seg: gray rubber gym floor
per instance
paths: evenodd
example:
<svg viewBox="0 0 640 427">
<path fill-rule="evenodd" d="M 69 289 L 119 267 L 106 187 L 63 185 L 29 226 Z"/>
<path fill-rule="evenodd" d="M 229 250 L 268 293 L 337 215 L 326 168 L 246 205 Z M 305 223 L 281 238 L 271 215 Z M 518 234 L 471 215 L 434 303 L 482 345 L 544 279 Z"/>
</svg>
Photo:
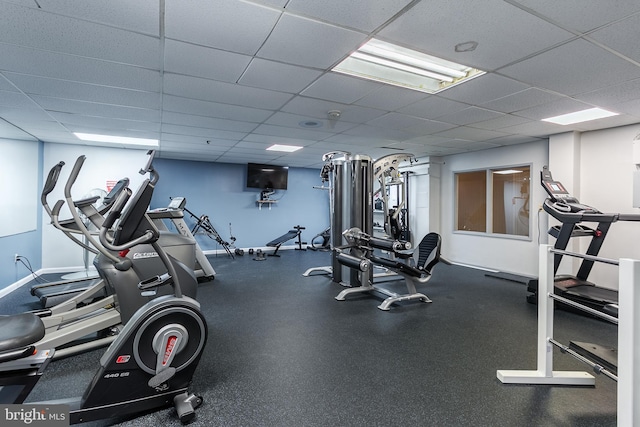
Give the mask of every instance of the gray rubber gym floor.
<svg viewBox="0 0 640 427">
<path fill-rule="evenodd" d="M 191 389 L 205 398 L 193 426 L 610 426 L 616 425 L 616 383 L 598 375 L 595 387 L 578 387 L 502 385 L 496 378 L 496 369 L 536 369 L 536 306 L 527 303 L 525 285 L 486 276 L 484 271 L 442 264 L 436 266 L 432 280 L 420 289 L 432 299 L 432 303 L 409 303 L 384 312 L 376 308 L 381 298 L 367 295 L 355 296 L 341 303 L 333 299 L 343 289 L 326 276 L 302 277 L 308 267 L 328 265 L 330 253 L 286 250 L 281 257 L 259 262 L 247 254 L 234 260 L 224 255 L 209 257 L 218 275 L 214 281 L 200 284 L 199 298 L 211 332 Z M 28 401 L 80 395 L 93 374 L 102 351 L 95 351 L 52 362 Z M 617 328 L 605 322 L 558 310 L 555 319 L 555 338 L 566 344 L 572 340 L 616 346 Z M 94 422 L 90 426 L 119 425 L 125 426 L 180 425 L 172 407 L 129 418 Z M 0 314 L 23 310 L 29 306 L 26 286 L 0 301 Z M 556 351 L 553 367 L 557 370 L 589 370 L 588 366 Z"/>
</svg>

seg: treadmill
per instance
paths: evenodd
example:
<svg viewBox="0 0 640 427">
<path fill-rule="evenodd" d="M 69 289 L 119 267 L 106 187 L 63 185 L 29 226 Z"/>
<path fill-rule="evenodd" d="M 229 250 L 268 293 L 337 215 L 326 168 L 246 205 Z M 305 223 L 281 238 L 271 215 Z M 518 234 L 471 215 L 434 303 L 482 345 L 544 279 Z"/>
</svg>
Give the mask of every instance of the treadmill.
<svg viewBox="0 0 640 427">
<path fill-rule="evenodd" d="M 619 221 L 640 221 L 640 214 L 603 213 L 593 207 L 579 203 L 577 198 L 573 197 L 560 182 L 553 180 L 552 175 L 546 165 L 541 172 L 541 183 L 549 197 L 543 202 L 543 210 L 562 223 L 549 229 L 549 234 L 556 238 L 554 249 L 565 250 L 571 238 L 578 237 L 587 237 L 591 240 L 586 255 L 597 256 L 612 223 Z M 576 275 L 556 275 L 554 279 L 555 293 L 566 298 L 610 315 L 617 317 L 618 291 L 598 286 L 587 280 L 595 261 L 583 259 Z M 528 293 L 527 300 L 532 303 L 537 303 L 538 279 L 533 279 L 528 284 Z M 554 275 L 557 271 L 562 259 L 562 254 L 554 254 Z M 585 222 L 598 224 L 595 228 L 582 224 Z M 564 309 L 568 306 L 560 304 Z"/>
</svg>

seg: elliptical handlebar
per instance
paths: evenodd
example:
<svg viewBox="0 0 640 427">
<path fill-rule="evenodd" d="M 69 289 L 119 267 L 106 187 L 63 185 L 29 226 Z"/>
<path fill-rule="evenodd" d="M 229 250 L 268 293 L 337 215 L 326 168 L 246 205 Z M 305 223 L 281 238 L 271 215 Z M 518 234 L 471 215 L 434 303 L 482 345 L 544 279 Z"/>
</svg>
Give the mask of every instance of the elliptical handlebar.
<svg viewBox="0 0 640 427">
<path fill-rule="evenodd" d="M 50 170 L 42 190 L 41 197 L 41 202 L 43 206 L 49 214 L 51 211 L 49 208 L 47 200 L 47 196 L 51 193 L 57 184 L 61 170 L 65 163 L 64 161 L 61 161 L 57 164 Z"/>
<path fill-rule="evenodd" d="M 64 190 L 66 202 L 73 219 L 80 233 L 84 235 L 89 243 L 102 254 L 116 264 L 120 264 L 121 260 L 106 250 L 104 246 L 100 245 L 85 225 L 76 209 L 73 208 L 74 202 L 72 197 L 71 190 L 79 174 L 86 159 L 86 156 L 80 155 L 75 162 L 69 177 L 66 182 Z M 59 200 L 56 204 L 56 206 L 60 205 L 58 209 L 58 213 L 62 206 L 63 200 Z"/>
<path fill-rule="evenodd" d="M 76 160 L 69 177 L 67 180 L 64 190 L 65 197 L 69 199 L 71 198 L 71 189 L 75 183 L 85 160 L 86 160 L 86 156 L 81 154 Z M 68 205 L 71 206 L 72 204 Z"/>
<path fill-rule="evenodd" d="M 159 175 L 157 171 L 153 166 L 153 162 L 155 155 L 155 150 L 149 150 L 146 154 L 150 156 L 145 167 L 141 168 L 139 172 L 142 176 L 149 172 L 150 178 L 151 185 L 155 185 L 159 179 Z"/>
</svg>

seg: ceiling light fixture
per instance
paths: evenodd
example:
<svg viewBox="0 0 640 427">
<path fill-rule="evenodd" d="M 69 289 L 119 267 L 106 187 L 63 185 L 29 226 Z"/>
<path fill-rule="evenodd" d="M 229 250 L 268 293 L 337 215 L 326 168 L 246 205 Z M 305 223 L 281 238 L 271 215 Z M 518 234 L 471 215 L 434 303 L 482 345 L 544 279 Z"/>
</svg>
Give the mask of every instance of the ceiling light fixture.
<svg viewBox="0 0 640 427">
<path fill-rule="evenodd" d="M 589 121 L 618 115 L 619 114 L 598 108 L 593 108 L 566 114 L 543 119 L 541 120 L 544 121 L 562 125 L 567 125 Z"/>
<path fill-rule="evenodd" d="M 107 135 L 97 134 L 91 134 L 74 132 L 73 134 L 78 138 L 85 141 L 100 142 L 119 144 L 136 145 L 147 146 L 151 146 L 158 147 L 158 140 L 156 139 L 137 138 Z"/>
<path fill-rule="evenodd" d="M 371 39 L 335 67 L 332 71 L 430 93 L 436 93 L 470 79 L 484 74 L 484 72 L 471 67 L 459 64 L 379 40 Z"/>
<path fill-rule="evenodd" d="M 522 170 L 509 169 L 505 170 L 493 171 L 494 174 L 502 174 L 500 175 L 513 174 L 521 173 L 524 171 Z"/>
<path fill-rule="evenodd" d="M 298 146 L 285 145 L 277 144 L 273 144 L 273 145 L 267 148 L 266 150 L 272 151 L 287 152 L 294 152 L 299 150 L 303 148 L 304 147 Z"/>
<path fill-rule="evenodd" d="M 322 127 L 322 122 L 315 120 L 303 120 L 298 123 L 299 126 L 305 128 L 311 128 Z"/>
</svg>

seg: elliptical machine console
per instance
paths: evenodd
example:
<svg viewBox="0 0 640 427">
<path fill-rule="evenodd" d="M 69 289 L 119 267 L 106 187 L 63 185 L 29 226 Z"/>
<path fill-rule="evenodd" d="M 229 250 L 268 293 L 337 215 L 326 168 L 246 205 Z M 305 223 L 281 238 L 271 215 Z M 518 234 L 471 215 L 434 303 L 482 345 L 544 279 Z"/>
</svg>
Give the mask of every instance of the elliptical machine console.
<svg viewBox="0 0 640 427">
<path fill-rule="evenodd" d="M 138 244 L 150 244 L 167 268 L 167 273 L 141 282 L 138 286 L 142 292 L 164 286 L 173 286 L 172 294 L 159 296 L 146 303 L 134 313 L 100 360 L 100 367 L 82 397 L 36 403 L 68 405 L 71 424 L 147 411 L 173 403 L 181 422 L 189 422 L 195 415 L 195 410 L 202 402 L 202 398 L 187 391 L 207 340 L 207 325 L 197 301 L 183 294 L 183 286 L 197 284 L 192 270 L 168 254 L 158 242 L 159 233 L 145 213 L 158 175 L 151 170 L 152 180 L 145 180 L 130 202 L 131 192 L 128 188 L 118 196 L 100 231 L 100 241 L 111 250 L 126 250 Z M 24 401 L 43 373 L 54 353 L 54 349 L 36 348 L 35 344 L 45 334 L 42 320 L 31 312 L 14 316 L 0 316 L 0 403 L 19 404 Z M 112 236 L 109 231 L 121 217 Z"/>
</svg>

